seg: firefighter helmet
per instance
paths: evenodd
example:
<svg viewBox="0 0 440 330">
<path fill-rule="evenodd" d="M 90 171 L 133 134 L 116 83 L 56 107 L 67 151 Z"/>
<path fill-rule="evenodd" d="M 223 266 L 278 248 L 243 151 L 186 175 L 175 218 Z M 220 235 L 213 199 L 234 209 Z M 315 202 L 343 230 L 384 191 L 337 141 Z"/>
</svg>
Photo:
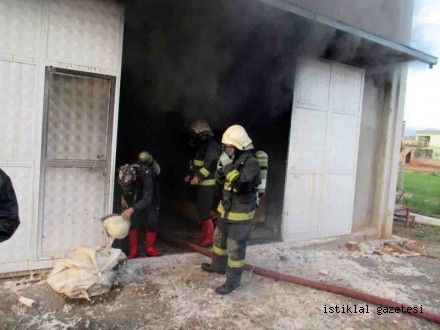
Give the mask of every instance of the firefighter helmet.
<svg viewBox="0 0 440 330">
<path fill-rule="evenodd" d="M 146 151 L 141 151 L 138 156 L 138 160 L 140 163 L 144 163 L 148 165 L 151 165 L 153 161 L 153 158 L 151 154 Z"/>
<path fill-rule="evenodd" d="M 242 150 L 246 150 L 253 149 L 252 141 L 243 127 L 239 125 L 233 125 L 228 128 L 224 133 L 222 137 L 222 144 L 235 146 L 237 149 Z"/>
<path fill-rule="evenodd" d="M 204 132 L 211 132 L 211 129 L 207 121 L 202 119 L 198 119 L 192 123 L 190 129 L 196 133 L 196 134 L 200 134 Z"/>
<path fill-rule="evenodd" d="M 159 165 L 150 153 L 146 151 L 142 151 L 138 156 L 138 161 L 142 167 L 143 166 L 145 165 L 150 169 L 157 175 L 161 174 L 160 173 L 160 167 Z"/>
</svg>

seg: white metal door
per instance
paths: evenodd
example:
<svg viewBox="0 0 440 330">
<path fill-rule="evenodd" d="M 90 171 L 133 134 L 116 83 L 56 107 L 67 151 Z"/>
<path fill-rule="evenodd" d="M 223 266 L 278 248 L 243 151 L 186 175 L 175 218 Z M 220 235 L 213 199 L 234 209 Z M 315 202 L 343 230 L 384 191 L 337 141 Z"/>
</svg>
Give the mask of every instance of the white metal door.
<svg viewBox="0 0 440 330">
<path fill-rule="evenodd" d="M 350 234 L 353 216 L 354 195 L 363 85 L 364 72 L 360 69 L 341 64 L 309 59 L 305 59 L 299 63 L 296 71 L 288 161 L 282 230 L 282 236 L 285 241 L 302 240 Z"/>
<path fill-rule="evenodd" d="M 112 79 L 103 77 L 86 76 L 82 73 L 55 70 L 48 70 L 44 141 L 42 168 L 43 179 L 41 209 L 42 224 L 40 242 L 40 255 L 59 255 L 82 246 L 98 245 L 103 243 L 102 227 L 99 220 L 105 212 L 108 192 L 108 159 L 111 130 L 110 126 L 112 95 Z"/>
</svg>

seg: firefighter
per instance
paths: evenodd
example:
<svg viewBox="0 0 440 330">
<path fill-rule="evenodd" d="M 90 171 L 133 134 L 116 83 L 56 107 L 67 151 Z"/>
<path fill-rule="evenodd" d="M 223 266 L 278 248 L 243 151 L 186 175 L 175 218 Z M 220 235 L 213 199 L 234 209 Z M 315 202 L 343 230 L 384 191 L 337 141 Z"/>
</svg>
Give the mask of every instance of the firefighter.
<svg viewBox="0 0 440 330">
<path fill-rule="evenodd" d="M 0 242 L 8 240 L 14 233 L 18 227 L 20 223 L 19 216 L 19 209 L 17 200 L 15 192 L 11 181 L 9 177 L 5 172 L 0 169 Z"/>
<path fill-rule="evenodd" d="M 239 125 L 233 125 L 224 132 L 222 139 L 222 153 L 219 160 L 216 173 L 216 179 L 222 186 L 222 196 L 218 206 L 219 220 L 214 234 L 213 255 L 211 263 L 205 263 L 201 264 L 202 269 L 210 273 L 226 274 L 226 282 L 215 290 L 218 294 L 228 294 L 237 288 L 240 284 L 245 258 L 247 244 L 251 234 L 252 222 L 257 204 L 257 196 L 256 187 L 261 183 L 259 162 L 254 155 L 254 148 L 251 140 L 243 127 Z"/>
<path fill-rule="evenodd" d="M 201 222 L 202 228 L 202 232 L 199 236 L 198 245 L 204 247 L 212 245 L 213 241 L 214 225 L 211 216 L 211 209 L 214 203 L 217 188 L 215 178 L 216 167 L 218 158 L 221 152 L 219 143 L 215 139 L 212 131 L 208 123 L 204 120 L 197 120 L 191 126 L 191 132 L 192 136 L 189 144 L 195 151 L 194 156 L 190 164 L 189 172 L 185 177 L 185 182 L 197 187 L 197 195 L 196 200 L 198 217 Z"/>
<path fill-rule="evenodd" d="M 137 256 L 138 248 L 138 238 L 139 230 L 144 224 L 146 228 L 145 239 L 145 251 L 147 256 L 155 257 L 162 254 L 154 248 L 154 243 L 156 239 L 158 225 L 158 221 L 160 202 L 160 187 L 158 177 L 160 173 L 160 167 L 151 154 L 146 151 L 142 151 L 138 156 L 138 162 L 134 165 L 136 169 L 133 176 L 136 178 L 133 185 L 125 185 L 133 187 L 133 190 L 125 189 L 123 196 L 123 208 L 122 217 L 127 220 L 131 219 L 131 226 L 129 232 L 129 250 L 127 258 L 132 259 Z"/>
</svg>

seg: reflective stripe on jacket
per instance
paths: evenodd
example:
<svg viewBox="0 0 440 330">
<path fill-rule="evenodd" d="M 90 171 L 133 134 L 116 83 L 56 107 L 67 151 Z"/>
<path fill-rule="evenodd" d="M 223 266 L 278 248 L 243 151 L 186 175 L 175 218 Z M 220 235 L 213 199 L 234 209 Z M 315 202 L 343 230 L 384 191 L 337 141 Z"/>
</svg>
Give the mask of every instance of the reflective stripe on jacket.
<svg viewBox="0 0 440 330">
<path fill-rule="evenodd" d="M 233 221 L 245 221 L 252 220 L 254 216 L 257 201 L 255 188 L 261 183 L 260 174 L 260 168 L 258 160 L 253 155 L 251 150 L 241 152 L 233 163 L 227 166 L 222 170 L 216 172 L 216 181 L 223 184 L 222 197 L 217 209 L 222 219 Z"/>
<path fill-rule="evenodd" d="M 198 148 L 195 154 L 194 158 L 191 162 L 190 171 L 199 178 L 200 184 L 202 186 L 213 186 L 216 184 L 215 177 L 215 173 L 218 159 L 220 155 L 220 146 L 218 142 L 211 136 L 206 136 L 206 142 L 201 144 Z"/>
</svg>

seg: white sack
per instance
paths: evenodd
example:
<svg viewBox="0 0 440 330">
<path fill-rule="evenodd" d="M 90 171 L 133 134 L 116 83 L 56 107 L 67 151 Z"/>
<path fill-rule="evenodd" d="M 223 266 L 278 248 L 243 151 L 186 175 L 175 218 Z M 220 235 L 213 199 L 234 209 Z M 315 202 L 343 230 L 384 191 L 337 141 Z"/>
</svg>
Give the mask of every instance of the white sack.
<svg viewBox="0 0 440 330">
<path fill-rule="evenodd" d="M 50 286 L 56 291 L 64 294 L 71 298 L 84 298 L 89 299 L 89 297 L 102 294 L 109 291 L 115 279 L 116 272 L 114 268 L 126 260 L 126 256 L 120 249 L 108 248 L 89 248 L 79 247 L 72 257 L 59 260 L 50 274 L 47 281 Z"/>
<path fill-rule="evenodd" d="M 118 215 L 111 215 L 102 219 L 105 229 L 109 236 L 116 239 L 121 239 L 125 238 L 128 234 L 130 227 L 130 221 L 128 221 L 122 218 L 122 216 Z"/>
</svg>

